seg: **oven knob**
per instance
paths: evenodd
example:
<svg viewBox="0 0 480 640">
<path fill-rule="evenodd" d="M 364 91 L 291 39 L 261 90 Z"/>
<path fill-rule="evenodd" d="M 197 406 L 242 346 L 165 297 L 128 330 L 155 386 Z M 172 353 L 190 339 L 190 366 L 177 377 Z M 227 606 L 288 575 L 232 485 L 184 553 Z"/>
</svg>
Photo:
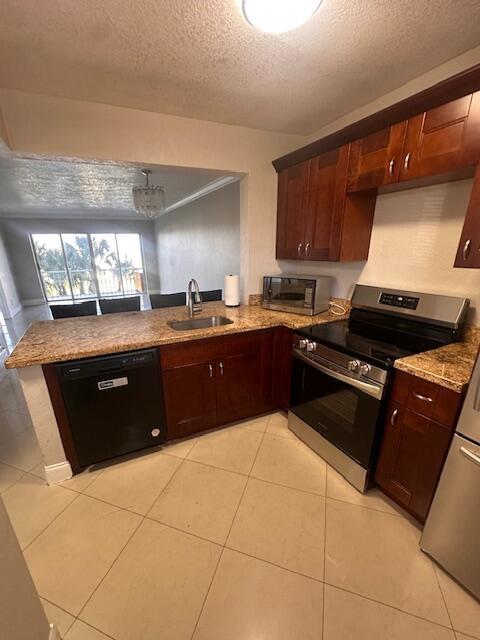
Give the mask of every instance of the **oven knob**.
<svg viewBox="0 0 480 640">
<path fill-rule="evenodd" d="M 348 364 L 348 369 L 354 372 L 358 372 L 361 366 L 360 361 L 356 360 L 351 360 Z"/>
<path fill-rule="evenodd" d="M 307 343 L 306 348 L 307 352 L 314 352 L 316 349 L 316 345 L 315 343 L 311 341 L 307 341 Z"/>
<path fill-rule="evenodd" d="M 360 374 L 364 375 L 368 374 L 371 370 L 371 366 L 368 364 L 362 363 L 359 369 Z"/>
<path fill-rule="evenodd" d="M 300 339 L 298 345 L 299 348 L 305 350 L 306 350 L 309 342 L 307 339 Z"/>
</svg>

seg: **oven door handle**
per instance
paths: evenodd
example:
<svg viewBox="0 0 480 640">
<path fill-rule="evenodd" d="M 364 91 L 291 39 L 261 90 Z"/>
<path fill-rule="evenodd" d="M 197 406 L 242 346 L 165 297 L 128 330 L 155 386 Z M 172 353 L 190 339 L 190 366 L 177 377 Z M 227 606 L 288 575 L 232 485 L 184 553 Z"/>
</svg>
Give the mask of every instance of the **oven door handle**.
<svg viewBox="0 0 480 640">
<path fill-rule="evenodd" d="M 345 383 L 377 399 L 381 399 L 383 395 L 384 390 L 383 386 L 376 385 L 359 380 L 325 366 L 311 359 L 296 349 L 294 350 L 293 356 L 311 366 L 321 372 L 329 376 Z"/>
</svg>

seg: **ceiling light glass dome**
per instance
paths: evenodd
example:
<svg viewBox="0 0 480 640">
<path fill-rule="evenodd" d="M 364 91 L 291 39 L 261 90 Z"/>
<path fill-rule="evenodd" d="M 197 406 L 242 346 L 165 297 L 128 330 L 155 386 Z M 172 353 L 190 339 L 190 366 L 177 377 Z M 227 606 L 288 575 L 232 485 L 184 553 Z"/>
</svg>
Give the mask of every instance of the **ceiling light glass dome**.
<svg viewBox="0 0 480 640">
<path fill-rule="evenodd" d="M 317 10 L 321 4 L 322 0 L 243 0 L 243 12 L 247 21 L 255 27 L 263 31 L 270 33 L 280 33 L 289 31 L 297 28 L 306 22 Z"/>
</svg>

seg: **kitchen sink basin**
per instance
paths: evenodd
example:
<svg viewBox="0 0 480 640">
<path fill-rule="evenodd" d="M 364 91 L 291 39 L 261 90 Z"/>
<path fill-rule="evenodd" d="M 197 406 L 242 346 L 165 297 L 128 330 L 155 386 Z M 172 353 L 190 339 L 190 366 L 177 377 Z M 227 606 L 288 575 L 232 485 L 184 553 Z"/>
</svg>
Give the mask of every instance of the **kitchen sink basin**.
<svg viewBox="0 0 480 640">
<path fill-rule="evenodd" d="M 171 328 L 177 331 L 185 331 L 206 328 L 211 328 L 231 324 L 234 322 L 225 316 L 212 316 L 210 317 L 192 318 L 187 320 L 179 321 L 172 321 L 168 323 Z"/>
</svg>

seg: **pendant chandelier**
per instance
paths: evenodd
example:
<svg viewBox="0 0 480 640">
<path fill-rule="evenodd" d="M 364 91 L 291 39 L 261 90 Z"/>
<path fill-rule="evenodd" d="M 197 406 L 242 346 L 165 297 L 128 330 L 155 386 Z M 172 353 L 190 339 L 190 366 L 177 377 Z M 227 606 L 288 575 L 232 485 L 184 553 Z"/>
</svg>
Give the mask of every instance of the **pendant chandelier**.
<svg viewBox="0 0 480 640">
<path fill-rule="evenodd" d="M 165 188 L 158 186 L 151 186 L 149 183 L 149 177 L 152 172 L 148 169 L 143 169 L 141 173 L 145 176 L 146 182 L 145 186 L 136 186 L 132 188 L 134 206 L 137 213 L 150 220 L 162 215 L 165 210 Z"/>
</svg>

